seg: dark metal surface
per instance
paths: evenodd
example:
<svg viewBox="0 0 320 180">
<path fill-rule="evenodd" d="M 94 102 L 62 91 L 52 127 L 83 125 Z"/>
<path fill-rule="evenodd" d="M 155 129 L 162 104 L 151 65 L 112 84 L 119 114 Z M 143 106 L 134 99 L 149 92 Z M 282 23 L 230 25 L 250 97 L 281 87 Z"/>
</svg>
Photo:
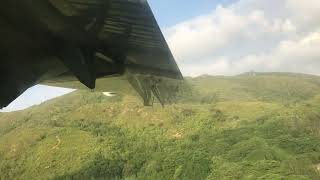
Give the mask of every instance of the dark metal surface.
<svg viewBox="0 0 320 180">
<path fill-rule="evenodd" d="M 0 55 L 1 59 L 0 70 L 0 107 L 6 106 L 28 88 L 36 84 L 43 83 L 47 84 L 64 83 L 67 88 L 67 83 L 78 80 L 90 89 L 95 89 L 97 79 L 112 76 L 126 75 L 133 88 L 137 90 L 136 81 L 143 81 L 149 83 L 138 87 L 148 91 L 143 99 L 150 101 L 150 93 L 161 101 L 159 89 L 164 89 L 153 80 L 165 77 L 182 80 L 182 76 L 148 4 L 146 0 L 15 0 L 2 0 L 0 8 Z M 136 76 L 140 78 L 131 78 Z"/>
</svg>

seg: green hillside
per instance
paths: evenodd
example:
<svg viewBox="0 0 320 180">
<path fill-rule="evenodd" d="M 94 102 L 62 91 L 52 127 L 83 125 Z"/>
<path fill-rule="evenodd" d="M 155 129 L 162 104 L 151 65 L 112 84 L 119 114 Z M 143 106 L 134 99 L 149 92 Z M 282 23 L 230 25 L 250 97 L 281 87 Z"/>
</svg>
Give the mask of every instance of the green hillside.
<svg viewBox="0 0 320 180">
<path fill-rule="evenodd" d="M 186 78 L 187 88 L 180 94 L 178 103 L 162 108 L 159 103 L 151 107 L 144 107 L 140 98 L 124 91 L 118 97 L 106 97 L 97 92 L 77 91 L 23 111 L 8 113 L 0 113 L 0 179 L 157 179 L 296 179 L 320 179 L 320 77 L 308 75 L 287 73 L 246 73 L 236 76 L 203 76 L 195 78 Z"/>
</svg>

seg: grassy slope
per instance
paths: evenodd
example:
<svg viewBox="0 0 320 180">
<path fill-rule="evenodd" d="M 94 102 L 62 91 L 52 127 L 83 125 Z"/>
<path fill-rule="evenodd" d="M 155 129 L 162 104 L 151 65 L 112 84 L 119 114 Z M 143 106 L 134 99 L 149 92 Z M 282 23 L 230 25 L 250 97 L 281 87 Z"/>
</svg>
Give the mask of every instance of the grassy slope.
<svg viewBox="0 0 320 180">
<path fill-rule="evenodd" d="M 19 112 L 0 114 L 0 179 L 37 179 L 94 178 L 159 179 L 281 179 L 320 179 L 319 173 L 316 169 L 320 162 L 320 77 L 296 74 L 259 74 L 253 77 L 246 74 L 233 77 L 200 77 L 187 80 L 194 91 L 180 103 L 162 108 L 158 105 L 154 107 L 143 107 L 140 98 L 130 95 L 108 98 L 96 93 L 80 91 L 52 100 L 41 105 Z"/>
</svg>

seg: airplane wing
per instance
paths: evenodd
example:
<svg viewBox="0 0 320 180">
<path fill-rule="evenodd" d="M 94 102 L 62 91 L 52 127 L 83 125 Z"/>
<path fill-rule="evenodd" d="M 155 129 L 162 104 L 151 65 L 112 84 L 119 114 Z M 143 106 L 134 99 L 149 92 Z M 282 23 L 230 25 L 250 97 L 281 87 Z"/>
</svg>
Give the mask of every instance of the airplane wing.
<svg viewBox="0 0 320 180">
<path fill-rule="evenodd" d="M 1 84 L 0 107 L 6 106 L 28 88 L 39 83 L 71 88 L 76 80 L 89 88 L 104 87 L 97 83 L 107 82 L 98 80 L 118 76 L 124 76 L 130 85 L 143 97 L 145 105 L 150 105 L 154 96 L 163 104 L 171 96 L 169 92 L 177 92 L 175 84 L 171 79 L 183 80 L 183 78 L 170 50 L 146 0 L 21 0 L 3 0 L 0 7 L 0 36 L 3 40 L 0 44 L 0 53 L 2 60 L 0 67 L 0 80 Z"/>
</svg>

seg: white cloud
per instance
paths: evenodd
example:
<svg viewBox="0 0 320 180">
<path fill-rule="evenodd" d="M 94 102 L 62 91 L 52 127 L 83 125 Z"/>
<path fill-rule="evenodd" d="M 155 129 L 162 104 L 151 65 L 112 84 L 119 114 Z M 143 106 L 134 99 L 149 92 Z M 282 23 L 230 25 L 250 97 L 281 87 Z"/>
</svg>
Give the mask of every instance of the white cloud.
<svg viewBox="0 0 320 180">
<path fill-rule="evenodd" d="M 226 7 L 218 6 L 213 12 L 167 28 L 165 32 L 168 42 L 179 64 L 181 69 L 185 75 L 216 74 L 225 74 L 229 75 L 236 74 L 251 70 L 264 71 L 285 71 L 320 74 L 320 30 L 320 10 L 320 0 L 315 0 L 239 0 L 238 2 Z"/>
<path fill-rule="evenodd" d="M 168 39 L 169 43 L 173 50 L 180 60 L 184 61 L 195 60 L 201 58 L 205 58 L 215 53 L 214 51 L 219 48 L 224 46 L 235 38 L 237 38 L 238 33 L 247 25 L 246 19 L 240 16 L 235 15 L 232 10 L 227 9 L 220 7 L 218 7 L 215 12 L 206 16 L 196 18 L 190 21 L 179 24 L 171 28 L 167 31 Z"/>
<path fill-rule="evenodd" d="M 296 23 L 300 25 L 302 29 L 310 30 L 310 28 L 313 28 L 319 26 L 320 12 L 320 1 L 318 0 L 286 0 L 286 6 L 289 10 L 289 12 L 292 18 Z"/>
</svg>

